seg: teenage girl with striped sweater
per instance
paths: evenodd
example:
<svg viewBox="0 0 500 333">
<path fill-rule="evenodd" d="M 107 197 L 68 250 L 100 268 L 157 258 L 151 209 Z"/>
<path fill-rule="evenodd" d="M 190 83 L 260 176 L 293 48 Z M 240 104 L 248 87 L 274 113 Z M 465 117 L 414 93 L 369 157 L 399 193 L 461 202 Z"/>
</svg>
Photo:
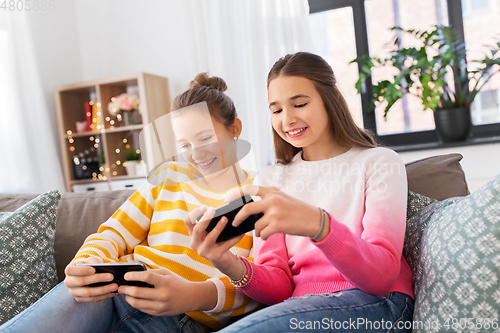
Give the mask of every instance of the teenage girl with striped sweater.
<svg viewBox="0 0 500 333">
<path fill-rule="evenodd" d="M 174 100 L 171 119 L 177 141 L 187 163 L 173 162 L 164 164 L 99 228 L 98 232 L 89 236 L 72 261 L 65 269 L 66 279 L 36 303 L 0 328 L 6 332 L 203 332 L 220 329 L 233 317 L 255 310 L 257 303 L 230 284 L 228 278 L 190 248 L 190 237 L 183 221 L 190 211 L 199 206 L 218 207 L 225 204 L 223 200 L 227 191 L 232 188 L 252 183 L 254 177 L 236 164 L 228 168 L 231 149 L 224 150 L 221 143 L 238 139 L 242 129 L 233 102 L 224 92 L 228 88 L 222 79 L 202 73 L 196 76 L 189 89 Z M 79 262 L 122 262 L 143 261 L 149 269 L 145 272 L 129 272 L 124 278 L 151 283 L 155 288 L 144 288 L 111 284 L 99 287 L 85 287 L 89 284 L 112 280 L 111 274 L 95 274 L 94 268 L 75 265 Z M 232 252 L 245 257 L 250 257 L 253 240 L 250 235 L 243 235 L 232 243 Z M 208 106 L 208 114 L 203 112 L 203 105 Z"/>
</svg>

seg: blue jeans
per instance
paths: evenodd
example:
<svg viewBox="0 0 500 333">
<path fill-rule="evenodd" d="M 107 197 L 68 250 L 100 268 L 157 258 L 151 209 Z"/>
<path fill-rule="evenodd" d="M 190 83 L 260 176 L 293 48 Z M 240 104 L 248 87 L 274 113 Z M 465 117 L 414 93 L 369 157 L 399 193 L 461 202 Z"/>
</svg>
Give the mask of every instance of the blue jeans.
<svg viewBox="0 0 500 333">
<path fill-rule="evenodd" d="M 221 333 L 236 332 L 240 333 L 293 332 L 411 332 L 411 329 L 405 329 L 405 324 L 409 327 L 413 314 L 413 300 L 408 296 L 402 293 L 392 292 L 382 297 L 374 296 L 357 289 L 349 289 L 340 292 L 291 298 L 281 303 L 265 308 L 247 316 L 219 331 Z"/>
<path fill-rule="evenodd" d="M 153 316 L 140 311 L 129 305 L 121 294 L 106 300 L 90 303 L 78 303 L 70 294 L 64 283 L 60 283 L 36 302 L 0 327 L 1 333 L 13 332 L 17 333 L 24 332 L 71 333 L 130 332 L 157 332 L 168 333 L 172 332 L 195 333 L 208 332 L 207 327 L 184 314 L 175 316 Z"/>
</svg>

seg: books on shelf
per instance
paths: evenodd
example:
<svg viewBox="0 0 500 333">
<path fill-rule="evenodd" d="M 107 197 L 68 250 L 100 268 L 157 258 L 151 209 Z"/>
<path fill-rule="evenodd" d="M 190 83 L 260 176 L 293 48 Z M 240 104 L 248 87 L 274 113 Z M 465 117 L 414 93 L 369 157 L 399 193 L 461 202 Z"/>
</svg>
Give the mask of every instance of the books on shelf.
<svg viewBox="0 0 500 333">
<path fill-rule="evenodd" d="M 102 114 L 100 110 L 100 103 L 92 103 L 92 117 L 91 130 L 93 131 L 97 131 L 101 129 L 103 125 L 102 118 Z"/>
<path fill-rule="evenodd" d="M 87 124 L 87 131 L 91 131 L 92 129 L 91 124 L 92 126 L 92 107 L 91 102 L 85 102 L 85 113 Z"/>
</svg>

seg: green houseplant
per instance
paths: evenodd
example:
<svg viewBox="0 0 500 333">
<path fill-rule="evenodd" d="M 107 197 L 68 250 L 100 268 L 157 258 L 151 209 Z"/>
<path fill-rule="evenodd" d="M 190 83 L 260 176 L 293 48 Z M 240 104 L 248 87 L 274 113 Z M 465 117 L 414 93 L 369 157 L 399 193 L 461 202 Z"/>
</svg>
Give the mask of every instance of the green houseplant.
<svg viewBox="0 0 500 333">
<path fill-rule="evenodd" d="M 384 110 L 384 117 L 386 117 L 391 107 L 405 94 L 411 94 L 417 96 L 421 100 L 425 110 L 429 109 L 433 110 L 437 130 L 443 141 L 461 141 L 467 138 L 471 127 L 470 106 L 477 94 L 489 80 L 492 76 L 499 72 L 500 58 L 500 42 L 481 60 L 473 60 L 476 68 L 467 68 L 465 58 L 466 54 L 465 45 L 451 28 L 441 25 L 435 25 L 431 30 L 421 31 L 413 29 L 406 30 L 399 27 L 392 28 L 414 37 L 420 42 L 420 46 L 402 48 L 400 39 L 396 38 L 394 42 L 395 49 L 388 58 L 383 59 L 366 55 L 357 58 L 352 61 L 362 64 L 356 87 L 359 93 L 374 67 L 389 66 L 396 68 L 398 72 L 389 80 L 383 80 L 373 85 L 373 92 L 370 108 L 373 111 L 378 103 L 387 103 Z"/>
</svg>

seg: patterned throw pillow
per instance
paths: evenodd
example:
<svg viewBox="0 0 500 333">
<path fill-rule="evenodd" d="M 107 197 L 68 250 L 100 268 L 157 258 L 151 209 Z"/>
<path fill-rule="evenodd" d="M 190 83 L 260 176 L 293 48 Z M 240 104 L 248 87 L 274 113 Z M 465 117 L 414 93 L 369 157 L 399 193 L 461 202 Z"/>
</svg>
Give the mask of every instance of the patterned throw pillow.
<svg viewBox="0 0 500 333">
<path fill-rule="evenodd" d="M 420 225 L 416 229 L 425 228 L 420 244 L 420 259 L 414 280 L 416 301 L 413 322 L 420 324 L 412 332 L 498 332 L 500 324 L 500 183 L 500 175 L 469 196 L 452 198 L 429 205 L 417 215 L 421 217 Z"/>
<path fill-rule="evenodd" d="M 403 254 L 412 271 L 413 280 L 414 286 L 418 271 L 418 266 L 420 259 L 420 246 L 423 233 L 434 213 L 461 198 L 457 197 L 454 197 L 441 201 L 418 194 L 408 190 L 407 209 L 407 213 L 406 230 Z"/>
<path fill-rule="evenodd" d="M 0 218 L 0 324 L 5 322 L 32 304 L 58 283 L 54 255 L 54 245 L 57 211 L 58 204 L 61 196 L 60 192 L 55 190 L 40 195 L 12 213 L 1 213 Z"/>
</svg>

